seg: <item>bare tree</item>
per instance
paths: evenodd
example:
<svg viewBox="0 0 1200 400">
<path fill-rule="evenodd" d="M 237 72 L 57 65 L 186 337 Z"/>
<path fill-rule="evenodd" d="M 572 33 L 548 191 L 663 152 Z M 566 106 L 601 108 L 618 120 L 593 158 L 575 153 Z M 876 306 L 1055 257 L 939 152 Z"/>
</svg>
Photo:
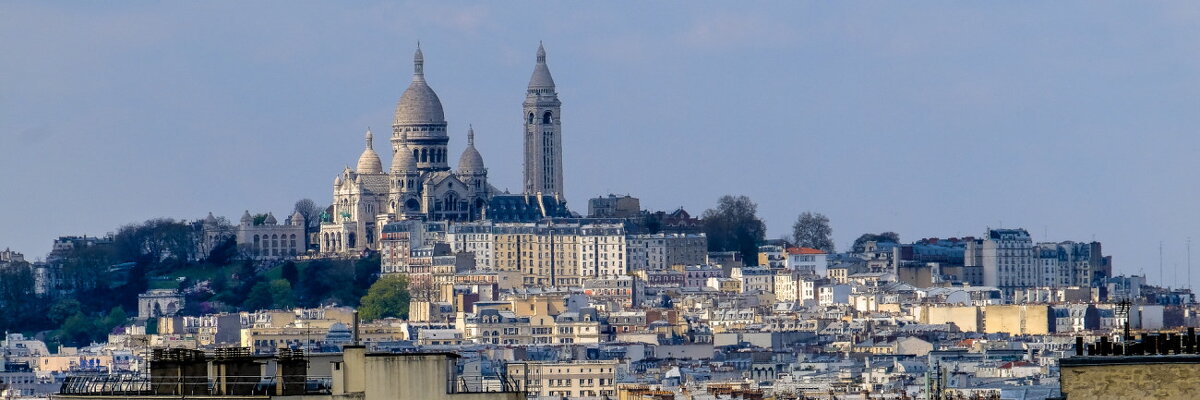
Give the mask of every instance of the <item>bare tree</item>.
<svg viewBox="0 0 1200 400">
<path fill-rule="evenodd" d="M 294 208 L 294 212 L 298 212 L 302 216 L 303 216 L 306 222 L 306 226 L 311 227 L 319 224 L 318 218 L 322 210 L 313 200 L 306 198 L 296 201 Z"/>
<path fill-rule="evenodd" d="M 706 210 L 701 217 L 708 242 L 709 251 L 739 251 L 746 260 L 755 259 L 759 245 L 765 239 L 766 229 L 764 222 L 757 215 L 757 205 L 748 196 L 737 196 L 728 195 L 720 197 L 716 208 Z"/>
<path fill-rule="evenodd" d="M 793 226 L 793 235 L 794 243 L 798 246 L 807 247 L 822 250 L 828 253 L 834 252 L 835 248 L 831 237 L 832 233 L 832 229 L 828 218 L 822 214 L 810 212 L 806 211 L 798 216 L 797 220 Z"/>
<path fill-rule="evenodd" d="M 296 201 L 294 207 L 294 212 L 298 212 L 305 220 L 305 236 L 304 234 L 305 249 L 308 249 L 311 244 L 309 239 L 311 234 L 319 229 L 320 223 L 319 218 L 324 208 L 319 206 L 311 199 L 306 198 Z"/>
</svg>

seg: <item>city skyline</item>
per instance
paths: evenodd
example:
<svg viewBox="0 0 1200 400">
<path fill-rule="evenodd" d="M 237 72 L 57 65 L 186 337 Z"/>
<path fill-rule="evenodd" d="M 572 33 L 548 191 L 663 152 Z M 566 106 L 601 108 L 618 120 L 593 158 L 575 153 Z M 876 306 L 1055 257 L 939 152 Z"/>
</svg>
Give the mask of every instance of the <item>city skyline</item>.
<svg viewBox="0 0 1200 400">
<path fill-rule="evenodd" d="M 1105 8 L 1078 14 L 1068 5 L 1036 5 L 1023 10 L 951 7 L 862 10 L 838 5 L 788 5 L 786 10 L 694 9 L 668 16 L 672 7 L 652 4 L 644 14 L 605 9 L 539 7 L 537 17 L 513 9 L 475 5 L 457 7 L 377 4 L 350 11 L 305 4 L 276 17 L 270 5 L 252 4 L 245 14 L 228 15 L 216 6 L 147 4 L 100 8 L 31 4 L 8 5 L 0 32 L 25 39 L 0 43 L 13 62 L 0 68 L 1 75 L 13 77 L 0 100 L 0 128 L 9 151 L 0 163 L 12 189 L 0 204 L 13 212 L 0 244 L 41 258 L 56 235 L 103 234 L 125 224 L 156 217 L 199 219 L 209 211 L 234 219 L 243 211 L 287 213 L 296 199 L 329 203 L 328 183 L 342 166 L 355 164 L 367 126 L 385 132 L 397 99 L 409 80 L 412 51 L 419 39 L 426 54 L 428 79 L 446 105 L 451 155 L 463 151 L 467 126 L 473 126 L 495 187 L 521 192 L 521 103 L 538 40 L 546 43 L 563 103 L 565 184 L 572 210 L 585 211 L 587 198 L 612 193 L 637 195 L 648 209 L 670 211 L 681 205 L 697 216 L 724 194 L 746 194 L 757 202 L 771 239 L 788 233 L 797 213 L 812 210 L 830 216 L 839 250 L 863 232 L 897 231 L 905 242 L 929 236 L 979 236 L 988 227 L 1025 227 L 1037 241 L 1098 240 L 1114 256 L 1115 274 L 1145 273 L 1158 282 L 1158 244 L 1163 242 L 1167 283 L 1184 279 L 1185 244 L 1200 213 L 1189 206 L 1198 189 L 1188 183 L 1200 140 L 1189 133 L 1200 88 L 1199 29 L 1187 23 L 1200 9 L 1190 6 Z M 609 23 L 622 23 L 623 34 L 605 35 Z M 546 25 L 516 26 L 529 18 L 547 21 Z M 658 18 L 671 18 L 670 27 L 651 24 Z"/>
</svg>

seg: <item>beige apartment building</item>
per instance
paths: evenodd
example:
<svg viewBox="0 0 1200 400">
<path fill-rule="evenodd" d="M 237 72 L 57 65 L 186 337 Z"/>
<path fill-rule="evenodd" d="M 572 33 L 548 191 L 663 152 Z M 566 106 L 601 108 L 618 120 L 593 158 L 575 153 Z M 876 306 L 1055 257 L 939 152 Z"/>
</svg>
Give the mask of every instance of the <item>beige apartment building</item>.
<svg viewBox="0 0 1200 400">
<path fill-rule="evenodd" d="M 541 362 L 510 363 L 506 367 L 508 378 L 519 382 L 520 387 L 532 397 L 560 397 L 578 399 L 614 398 L 616 394 L 616 369 L 619 362 L 615 360 L 605 361 Z"/>
</svg>

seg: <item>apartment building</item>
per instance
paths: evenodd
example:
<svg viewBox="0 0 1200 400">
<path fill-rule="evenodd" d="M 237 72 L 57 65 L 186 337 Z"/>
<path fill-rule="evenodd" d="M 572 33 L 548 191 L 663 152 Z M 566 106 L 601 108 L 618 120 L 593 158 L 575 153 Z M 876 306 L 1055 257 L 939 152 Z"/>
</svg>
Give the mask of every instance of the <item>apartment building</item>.
<svg viewBox="0 0 1200 400">
<path fill-rule="evenodd" d="M 581 399 L 616 398 L 616 371 L 619 361 L 615 360 L 605 360 L 603 361 L 542 362 L 530 362 L 510 363 L 506 365 L 507 376 L 522 383 L 521 389 L 525 391 L 532 397 L 547 397 Z"/>
</svg>

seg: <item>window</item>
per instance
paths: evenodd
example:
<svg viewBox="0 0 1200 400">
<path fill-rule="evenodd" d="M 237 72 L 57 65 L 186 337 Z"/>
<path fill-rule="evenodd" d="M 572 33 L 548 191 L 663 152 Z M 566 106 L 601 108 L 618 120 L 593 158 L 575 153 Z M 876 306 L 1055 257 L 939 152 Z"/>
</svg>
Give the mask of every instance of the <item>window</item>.
<svg viewBox="0 0 1200 400">
<path fill-rule="evenodd" d="M 552 114 L 550 111 L 546 111 L 543 116 L 542 121 L 543 124 L 551 124 L 552 122 Z"/>
</svg>

